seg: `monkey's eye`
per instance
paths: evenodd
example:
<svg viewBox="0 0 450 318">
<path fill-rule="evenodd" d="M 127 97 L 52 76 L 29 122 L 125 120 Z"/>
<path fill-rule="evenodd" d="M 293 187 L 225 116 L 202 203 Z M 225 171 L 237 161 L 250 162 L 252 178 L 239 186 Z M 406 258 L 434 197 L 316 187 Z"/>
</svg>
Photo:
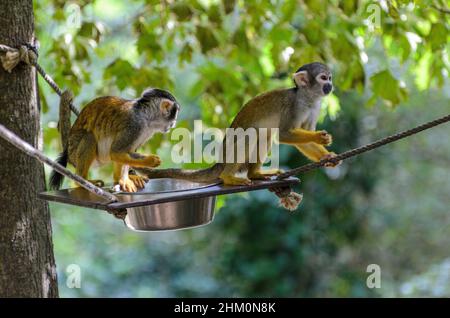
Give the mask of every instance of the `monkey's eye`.
<svg viewBox="0 0 450 318">
<path fill-rule="evenodd" d="M 321 79 L 326 81 L 327 80 L 327 76 L 323 75 L 322 74 Z"/>
<path fill-rule="evenodd" d="M 332 76 L 330 76 L 329 79 L 329 81 L 332 81 Z"/>
</svg>

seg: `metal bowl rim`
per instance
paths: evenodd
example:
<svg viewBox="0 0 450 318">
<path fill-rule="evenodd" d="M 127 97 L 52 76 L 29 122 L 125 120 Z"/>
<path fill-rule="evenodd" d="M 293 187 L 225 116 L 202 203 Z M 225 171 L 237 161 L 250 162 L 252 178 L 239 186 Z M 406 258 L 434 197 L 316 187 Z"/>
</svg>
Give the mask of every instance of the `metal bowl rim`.
<svg viewBox="0 0 450 318">
<path fill-rule="evenodd" d="M 203 184 L 205 185 L 195 187 L 188 189 L 169 190 L 165 190 L 152 192 L 126 192 L 122 191 L 118 192 L 115 192 L 114 195 L 149 195 L 167 193 L 177 192 L 190 191 L 201 189 L 217 185 L 218 185 L 222 182 L 207 183 L 203 182 L 192 181 L 180 179 L 175 179 L 189 182 L 194 183 Z M 157 178 L 160 179 L 172 179 L 170 178 Z M 158 179 L 153 179 L 156 180 Z"/>
</svg>

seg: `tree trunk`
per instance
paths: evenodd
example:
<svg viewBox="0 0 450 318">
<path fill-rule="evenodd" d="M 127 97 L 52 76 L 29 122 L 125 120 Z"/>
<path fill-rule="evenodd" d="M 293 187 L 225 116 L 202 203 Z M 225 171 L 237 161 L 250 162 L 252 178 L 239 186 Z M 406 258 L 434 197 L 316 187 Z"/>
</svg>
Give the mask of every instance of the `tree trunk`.
<svg viewBox="0 0 450 318">
<path fill-rule="evenodd" d="M 37 194 L 45 189 L 44 170 L 41 163 L 19 151 L 4 140 L 0 140 L 0 297 L 58 297 L 55 260 L 54 262 L 50 215 L 47 202 L 37 199 Z M 0 122 L 35 147 L 39 145 L 40 115 L 37 100 L 35 69 L 22 63 L 9 74 L 0 65 Z M 34 21 L 32 0 L 0 0 L 0 43 L 15 47 L 24 43 L 32 43 L 34 35 Z"/>
</svg>

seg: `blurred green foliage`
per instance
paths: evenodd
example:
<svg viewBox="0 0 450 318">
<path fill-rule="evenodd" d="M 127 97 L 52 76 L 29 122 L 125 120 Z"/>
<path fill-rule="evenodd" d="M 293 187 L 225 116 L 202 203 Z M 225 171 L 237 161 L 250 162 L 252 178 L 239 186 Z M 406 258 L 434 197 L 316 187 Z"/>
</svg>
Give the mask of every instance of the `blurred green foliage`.
<svg viewBox="0 0 450 318">
<path fill-rule="evenodd" d="M 188 0 L 184 1 L 120 0 L 75 1 L 43 0 L 35 2 L 36 26 L 40 46 L 40 62 L 61 86 L 73 90 L 79 107 L 96 96 L 116 94 L 133 99 L 148 86 L 164 88 L 173 92 L 183 106 L 178 126 L 191 127 L 194 119 L 202 119 L 205 126 L 227 127 L 241 106 L 252 97 L 267 90 L 291 85 L 290 74 L 303 64 L 313 61 L 323 61 L 332 67 L 336 91 L 324 104 L 320 126 L 334 135 L 333 151 L 339 152 L 449 112 L 449 15 L 440 10 L 450 7 L 449 1 L 348 1 Z M 219 198 L 215 222 L 207 227 L 170 233 L 131 233 L 110 216 L 96 211 L 52 203 L 55 248 L 62 296 L 130 296 L 145 297 L 178 296 L 386 296 L 400 295 L 450 296 L 448 288 L 434 289 L 450 279 L 440 272 L 447 270 L 450 221 L 448 127 L 443 127 L 352 160 L 335 169 L 316 171 L 303 176 L 300 188 L 306 197 L 299 210 L 291 215 L 276 206 L 277 198 L 266 191 Z M 60 151 L 59 138 L 56 128 L 58 99 L 41 80 L 45 151 L 53 158 Z M 142 151 L 156 151 L 163 159 L 164 167 L 170 166 L 170 136 L 157 135 Z M 65 284 L 65 268 L 74 262 L 82 268 L 82 289 L 68 289 Z M 373 262 L 382 268 L 382 288 L 374 291 L 366 287 L 366 266 Z M 281 147 L 282 164 L 286 169 L 307 162 L 293 148 Z M 94 172 L 109 181 L 111 168 L 106 166 Z"/>
</svg>

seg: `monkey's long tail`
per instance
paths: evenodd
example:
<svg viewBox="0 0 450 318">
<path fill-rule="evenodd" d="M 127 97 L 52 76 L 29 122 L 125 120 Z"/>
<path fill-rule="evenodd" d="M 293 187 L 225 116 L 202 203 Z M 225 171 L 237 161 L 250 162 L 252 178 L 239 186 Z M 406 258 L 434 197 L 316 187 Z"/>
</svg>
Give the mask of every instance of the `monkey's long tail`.
<svg viewBox="0 0 450 318">
<path fill-rule="evenodd" d="M 187 180 L 191 181 L 204 182 L 218 181 L 220 173 L 223 171 L 223 164 L 218 163 L 208 168 L 199 170 L 172 169 L 160 169 L 138 168 L 133 168 L 137 171 L 145 175 L 151 179 L 162 178 L 171 178 Z"/>
<path fill-rule="evenodd" d="M 64 176 L 54 170 L 53 169 L 50 175 L 49 186 L 50 190 L 57 190 L 61 188 L 64 178 Z M 57 157 L 56 162 L 65 167 L 67 166 L 68 160 L 68 151 L 66 147 L 63 152 L 59 154 L 58 159 Z"/>
</svg>

